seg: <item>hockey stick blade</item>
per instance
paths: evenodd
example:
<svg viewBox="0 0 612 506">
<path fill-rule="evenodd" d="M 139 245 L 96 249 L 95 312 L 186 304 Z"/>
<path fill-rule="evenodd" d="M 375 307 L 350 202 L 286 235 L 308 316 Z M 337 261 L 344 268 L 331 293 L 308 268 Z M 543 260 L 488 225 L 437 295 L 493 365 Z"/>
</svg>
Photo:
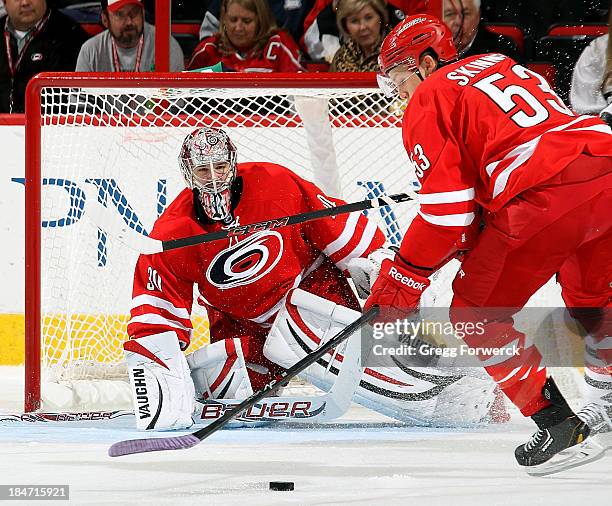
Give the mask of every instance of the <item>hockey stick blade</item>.
<svg viewBox="0 0 612 506">
<path fill-rule="evenodd" d="M 0 423 L 12 423 L 25 422 L 29 423 L 40 422 L 44 423 L 85 422 L 108 420 L 134 415 L 133 411 L 115 410 L 113 411 L 99 411 L 77 412 L 46 412 L 16 413 L 10 414 L 0 413 Z"/>
<path fill-rule="evenodd" d="M 196 445 L 223 427 L 246 409 L 248 409 L 264 398 L 269 396 L 296 376 L 325 355 L 328 351 L 336 347 L 370 321 L 378 314 L 379 308 L 375 305 L 316 350 L 304 357 L 284 372 L 282 378 L 258 391 L 231 410 L 227 411 L 224 415 L 207 426 L 191 434 L 179 436 L 150 438 L 122 441 L 114 444 L 109 448 L 108 454 L 112 457 L 122 456 L 130 454 L 170 450 L 188 449 Z"/>
<path fill-rule="evenodd" d="M 328 217 L 359 211 L 392 205 L 398 203 L 416 200 L 417 196 L 415 192 L 408 192 L 375 198 L 328 208 L 287 216 L 198 235 L 164 241 L 151 238 L 133 230 L 126 224 L 122 222 L 121 218 L 103 205 L 97 202 L 96 198 L 87 198 L 87 216 L 101 229 L 131 249 L 144 254 L 151 254 L 206 243 L 231 237 L 243 236 L 253 233 L 275 229 Z"/>
</svg>

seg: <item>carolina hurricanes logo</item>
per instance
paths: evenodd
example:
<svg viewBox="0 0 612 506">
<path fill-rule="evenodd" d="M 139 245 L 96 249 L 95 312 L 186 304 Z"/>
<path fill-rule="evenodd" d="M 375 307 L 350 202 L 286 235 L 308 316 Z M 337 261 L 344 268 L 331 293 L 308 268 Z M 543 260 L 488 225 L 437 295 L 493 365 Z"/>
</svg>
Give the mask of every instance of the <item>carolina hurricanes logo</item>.
<svg viewBox="0 0 612 506">
<path fill-rule="evenodd" d="M 281 258 L 283 251 L 283 240 L 281 234 L 275 231 L 263 231 L 253 235 L 247 239 L 231 246 L 217 254 L 209 266 L 206 273 L 207 278 L 211 284 L 220 289 L 227 289 L 245 285 L 255 282 L 271 271 Z"/>
</svg>

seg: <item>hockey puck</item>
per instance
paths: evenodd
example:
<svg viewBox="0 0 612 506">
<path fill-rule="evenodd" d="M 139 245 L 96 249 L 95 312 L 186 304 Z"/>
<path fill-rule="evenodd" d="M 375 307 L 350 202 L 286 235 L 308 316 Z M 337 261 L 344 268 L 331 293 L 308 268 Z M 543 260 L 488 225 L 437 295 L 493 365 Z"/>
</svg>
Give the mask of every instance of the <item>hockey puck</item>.
<svg viewBox="0 0 612 506">
<path fill-rule="evenodd" d="M 269 486 L 270 490 L 277 491 L 293 491 L 294 489 L 294 482 L 285 482 L 273 481 L 268 484 L 270 485 Z"/>
</svg>

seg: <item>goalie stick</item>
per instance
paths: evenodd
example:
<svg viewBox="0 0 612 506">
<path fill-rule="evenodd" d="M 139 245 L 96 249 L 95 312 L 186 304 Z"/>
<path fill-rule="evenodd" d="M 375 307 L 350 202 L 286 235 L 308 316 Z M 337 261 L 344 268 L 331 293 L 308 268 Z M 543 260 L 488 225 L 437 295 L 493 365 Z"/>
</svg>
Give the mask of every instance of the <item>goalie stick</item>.
<svg viewBox="0 0 612 506">
<path fill-rule="evenodd" d="M 169 450 L 187 449 L 197 445 L 243 412 L 256 404 L 273 393 L 322 357 L 330 350 L 336 347 L 376 316 L 380 310 L 375 305 L 316 350 L 304 357 L 283 373 L 280 379 L 258 391 L 209 425 L 193 433 L 180 436 L 140 439 L 123 441 L 113 444 L 109 449 L 109 456 L 114 457 L 138 453 Z"/>
<path fill-rule="evenodd" d="M 386 206 L 407 201 L 416 200 L 416 193 L 410 192 L 408 193 L 396 194 L 342 205 L 273 219 L 250 224 L 233 227 L 223 230 L 182 238 L 163 241 L 154 239 L 143 235 L 135 231 L 114 213 L 109 212 L 108 208 L 98 201 L 97 197 L 93 195 L 86 195 L 87 216 L 100 228 L 130 248 L 144 254 L 151 254 L 205 243 L 230 237 L 243 236 L 251 233 L 274 229 L 327 217 Z"/>
<path fill-rule="evenodd" d="M 29 423 L 40 422 L 44 423 L 67 422 L 84 422 L 108 420 L 134 415 L 133 411 L 117 410 L 112 411 L 99 411 L 77 412 L 40 412 L 9 414 L 0 414 L 0 423 L 8 423 L 25 422 Z"/>
</svg>

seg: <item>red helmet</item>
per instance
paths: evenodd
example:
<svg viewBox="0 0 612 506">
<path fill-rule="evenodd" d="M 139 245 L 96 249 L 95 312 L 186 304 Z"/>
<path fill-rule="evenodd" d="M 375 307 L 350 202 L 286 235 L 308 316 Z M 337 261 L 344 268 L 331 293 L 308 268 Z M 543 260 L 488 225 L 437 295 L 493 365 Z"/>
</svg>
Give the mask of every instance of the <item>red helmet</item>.
<svg viewBox="0 0 612 506">
<path fill-rule="evenodd" d="M 427 14 L 420 14 L 407 17 L 390 32 L 382 43 L 379 58 L 379 66 L 382 74 L 387 75 L 390 70 L 400 65 L 405 64 L 409 65 L 411 70 L 415 70 L 418 66 L 418 62 L 422 53 L 429 48 L 433 49 L 441 62 L 447 62 L 457 58 L 457 53 L 450 30 L 446 25 L 434 16 Z"/>
</svg>

